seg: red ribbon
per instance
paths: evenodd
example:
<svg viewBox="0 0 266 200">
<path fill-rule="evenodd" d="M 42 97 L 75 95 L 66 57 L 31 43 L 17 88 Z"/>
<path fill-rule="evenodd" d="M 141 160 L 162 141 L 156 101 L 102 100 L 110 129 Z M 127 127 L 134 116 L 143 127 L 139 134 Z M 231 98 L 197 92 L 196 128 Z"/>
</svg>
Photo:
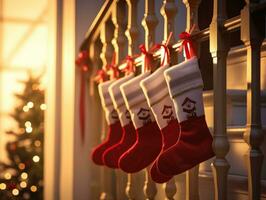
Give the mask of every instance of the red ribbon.
<svg viewBox="0 0 266 200">
<path fill-rule="evenodd" d="M 95 76 L 94 81 L 98 82 L 96 83 L 104 82 L 106 79 L 106 73 L 104 69 L 99 70 L 97 71 L 97 75 Z"/>
<path fill-rule="evenodd" d="M 185 54 L 186 59 L 189 59 L 195 56 L 196 56 L 194 48 L 192 39 L 191 38 L 191 34 L 187 32 L 184 32 L 180 33 L 179 37 L 182 41 L 183 40 L 181 45 L 179 49 L 179 53 L 180 51 L 181 53 L 184 48 Z"/>
<path fill-rule="evenodd" d="M 113 55 L 111 64 L 110 64 L 106 66 L 107 68 L 107 73 L 110 77 L 110 81 L 111 80 L 119 78 L 120 73 L 118 69 L 118 68 L 115 63 L 116 61 L 116 54 L 114 51 Z"/>
<path fill-rule="evenodd" d="M 153 58 L 153 57 L 152 53 L 151 53 L 147 51 L 145 45 L 143 44 L 142 43 L 139 47 L 139 48 L 141 51 L 141 52 L 144 56 L 144 70 L 145 72 L 151 70 L 151 65 Z"/>
<path fill-rule="evenodd" d="M 124 73 L 125 71 L 125 75 L 128 75 L 135 72 L 135 69 L 134 60 L 132 56 L 127 55 L 125 61 L 126 62 L 126 66 L 123 70 Z"/>
<path fill-rule="evenodd" d="M 162 48 L 163 48 L 164 52 L 163 53 L 161 62 L 161 66 L 164 66 L 165 64 L 169 64 L 170 59 L 170 55 L 169 50 L 166 44 L 156 44 L 152 47 L 152 51 L 156 51 Z"/>
<path fill-rule="evenodd" d="M 86 80 L 85 76 L 89 69 L 87 62 L 88 62 L 89 55 L 87 51 L 83 51 L 79 53 L 78 57 L 75 62 L 77 66 L 80 70 L 81 74 L 80 93 L 79 106 L 79 115 L 81 134 L 82 141 L 84 144 L 85 134 L 85 98 L 86 94 L 85 92 L 86 84 Z"/>
<path fill-rule="evenodd" d="M 111 65 L 109 65 L 108 68 L 109 68 L 108 73 L 110 77 L 110 81 L 111 80 L 119 78 L 119 74 L 120 74 L 118 69 L 117 66 Z"/>
</svg>

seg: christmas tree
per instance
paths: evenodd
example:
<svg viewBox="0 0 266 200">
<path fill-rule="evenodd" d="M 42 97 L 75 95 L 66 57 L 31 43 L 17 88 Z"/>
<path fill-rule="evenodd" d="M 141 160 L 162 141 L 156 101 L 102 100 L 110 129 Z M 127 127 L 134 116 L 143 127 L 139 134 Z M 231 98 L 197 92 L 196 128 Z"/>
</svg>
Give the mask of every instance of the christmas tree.
<svg viewBox="0 0 266 200">
<path fill-rule="evenodd" d="M 6 132 L 6 134 L 10 135 L 12 140 L 6 144 L 6 149 L 9 162 L 0 162 L 0 200 L 16 200 L 29 199 L 36 200 L 43 199 L 43 149 L 44 127 L 44 111 L 47 107 L 44 103 L 44 92 L 40 87 L 40 82 L 39 78 L 33 78 L 31 75 L 28 80 L 24 82 L 25 86 L 24 91 L 20 94 L 15 95 L 18 100 L 18 104 L 11 115 L 11 116 L 17 123 L 17 127 L 13 130 Z"/>
</svg>

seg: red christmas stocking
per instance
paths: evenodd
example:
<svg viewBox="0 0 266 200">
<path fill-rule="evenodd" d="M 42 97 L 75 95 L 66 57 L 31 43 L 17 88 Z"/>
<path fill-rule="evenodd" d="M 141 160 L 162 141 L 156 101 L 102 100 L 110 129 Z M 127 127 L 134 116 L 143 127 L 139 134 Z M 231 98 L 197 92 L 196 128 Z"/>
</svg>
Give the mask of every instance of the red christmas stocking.
<svg viewBox="0 0 266 200">
<path fill-rule="evenodd" d="M 185 171 L 214 156 L 212 148 L 212 142 L 213 140 L 206 123 L 205 119 L 202 92 L 203 94 L 203 83 L 200 71 L 198 65 L 197 57 L 194 58 L 172 67 L 165 71 L 165 76 L 169 91 L 174 103 L 181 131 L 180 136 L 177 143 L 161 154 L 158 159 L 157 165 L 160 172 L 167 175 L 176 175 Z"/>
<path fill-rule="evenodd" d="M 167 85 L 164 76 L 164 70 L 168 69 L 168 65 L 161 67 L 148 77 L 141 81 L 141 86 L 146 97 L 148 103 L 151 108 L 152 112 L 154 115 L 157 123 L 161 131 L 163 139 L 163 148 L 160 154 L 161 154 L 176 143 L 178 139 L 179 135 L 179 125 L 176 116 L 173 103 L 169 95 Z M 162 183 L 166 182 L 172 178 L 172 176 L 168 176 L 159 172 L 155 161 L 152 166 L 150 171 L 151 177 L 154 181 L 158 183 Z"/>
<path fill-rule="evenodd" d="M 132 74 L 118 80 L 109 87 L 109 92 L 111 96 L 114 106 L 118 113 L 119 119 L 123 130 L 122 139 L 116 144 L 105 151 L 103 155 L 103 160 L 106 166 L 107 166 L 111 168 L 118 168 L 118 161 L 121 155 L 126 151 L 135 143 L 136 139 L 136 132 L 132 122 L 131 119 L 130 115 L 127 109 L 122 95 L 120 89 L 120 85 L 121 85 L 134 77 L 134 75 Z"/>
<path fill-rule="evenodd" d="M 108 131 L 106 139 L 104 140 L 102 144 L 101 144 L 95 148 L 94 149 L 91 155 L 91 157 L 94 163 L 98 165 L 104 165 L 104 163 L 102 158 L 104 151 L 120 141 L 122 136 L 122 130 L 118 117 L 118 115 L 112 103 L 112 101 L 108 91 L 108 87 L 114 82 L 112 81 L 106 81 L 108 82 L 101 83 L 98 85 L 99 95 L 100 93 L 101 103 L 105 113 L 108 126 Z"/>
<path fill-rule="evenodd" d="M 159 154 L 161 150 L 162 146 L 162 139 L 160 131 L 154 119 L 154 117 L 146 101 L 145 97 L 141 88 L 139 84 L 140 81 L 150 75 L 150 72 L 147 72 L 136 77 L 124 84 L 120 87 L 125 101 L 128 109 L 130 112 L 133 123 L 135 128 L 137 132 L 137 140 L 133 146 L 119 158 L 119 167 L 124 171 L 128 173 L 134 173 L 139 171 L 145 168 L 151 164 L 156 158 Z"/>
</svg>

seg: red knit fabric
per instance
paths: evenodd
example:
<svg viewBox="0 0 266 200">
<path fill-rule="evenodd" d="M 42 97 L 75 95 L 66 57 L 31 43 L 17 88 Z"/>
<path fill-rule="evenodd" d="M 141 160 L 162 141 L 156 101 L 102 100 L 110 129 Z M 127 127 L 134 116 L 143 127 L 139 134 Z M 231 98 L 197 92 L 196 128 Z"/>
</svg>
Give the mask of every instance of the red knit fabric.
<svg viewBox="0 0 266 200">
<path fill-rule="evenodd" d="M 118 121 L 113 124 L 109 125 L 109 128 L 107 136 L 105 141 L 101 144 L 93 149 L 91 156 L 91 158 L 95 164 L 100 165 L 104 165 L 104 163 L 102 157 L 104 152 L 109 148 L 120 141 L 122 137 L 122 129 L 119 121 Z"/>
<path fill-rule="evenodd" d="M 158 126 L 155 121 L 149 123 L 138 129 L 137 130 L 137 140 L 133 146 L 120 157 L 119 162 L 119 167 L 124 171 L 128 173 L 134 173 L 139 171 L 149 166 L 156 158 L 159 154 L 162 148 L 162 138 L 161 133 Z"/>
<path fill-rule="evenodd" d="M 205 116 L 191 118 L 187 120 L 180 123 L 180 127 L 181 131 L 180 133 L 180 137 L 176 144 L 171 147 L 160 155 L 157 161 L 157 166 L 160 172 L 167 175 L 171 176 L 176 175 L 182 173 L 187 170 L 192 168 L 200 163 L 213 157 L 214 153 L 212 149 L 212 143 L 213 139 L 208 128 L 206 123 Z"/>
<path fill-rule="evenodd" d="M 166 127 L 164 127 L 161 131 L 163 138 L 163 148 L 159 156 L 158 157 L 164 152 L 176 143 L 179 137 L 179 131 L 180 133 L 179 124 L 176 118 L 175 120 L 171 120 Z M 163 174 L 159 171 L 156 163 L 158 163 L 155 161 L 152 166 L 150 170 L 150 173 L 152 180 L 158 183 L 163 183 L 169 181 L 172 177 L 173 176 L 168 176 L 164 174 Z"/>
<path fill-rule="evenodd" d="M 123 131 L 123 135 L 122 138 L 119 143 L 111 147 L 104 152 L 103 156 L 103 160 L 105 165 L 111 168 L 119 168 L 118 163 L 118 161 L 121 155 L 127 151 L 136 141 L 136 132 L 132 122 L 131 122 L 124 127 L 122 127 Z"/>
</svg>

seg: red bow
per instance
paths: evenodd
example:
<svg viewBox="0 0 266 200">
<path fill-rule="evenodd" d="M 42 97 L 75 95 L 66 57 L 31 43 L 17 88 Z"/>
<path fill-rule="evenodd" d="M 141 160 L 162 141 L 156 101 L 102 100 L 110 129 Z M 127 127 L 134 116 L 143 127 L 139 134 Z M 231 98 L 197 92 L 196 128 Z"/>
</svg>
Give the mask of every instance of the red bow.
<svg viewBox="0 0 266 200">
<path fill-rule="evenodd" d="M 143 44 L 142 43 L 139 47 L 139 48 L 144 56 L 144 70 L 145 72 L 151 70 L 151 66 L 153 58 L 153 55 L 149 52 L 147 51 L 145 45 Z"/>
<path fill-rule="evenodd" d="M 89 53 L 87 51 L 83 51 L 79 53 L 78 56 L 78 57 L 75 62 L 77 66 L 81 69 L 82 72 L 86 72 L 88 71 L 88 67 L 87 62 L 89 58 Z"/>
<path fill-rule="evenodd" d="M 187 59 L 189 59 L 195 56 L 196 56 L 194 48 L 192 39 L 191 38 L 191 34 L 187 32 L 184 32 L 180 33 L 179 37 L 182 41 L 183 40 L 181 45 L 179 49 L 179 52 L 183 52 L 182 51 L 184 47 L 185 53 L 186 60 Z"/>
<path fill-rule="evenodd" d="M 89 68 L 87 63 L 89 58 L 89 54 L 87 51 L 83 51 L 78 54 L 78 57 L 75 62 L 77 66 L 80 70 L 81 74 L 80 93 L 79 106 L 79 115 L 81 134 L 82 142 L 84 142 L 85 134 L 85 99 L 86 93 L 85 95 L 86 82 L 86 78 L 85 78 L 87 71 L 88 73 Z"/>
<path fill-rule="evenodd" d="M 104 82 L 106 79 L 106 73 L 104 69 L 99 70 L 97 71 L 97 75 L 95 76 L 94 81 L 98 82 L 96 83 Z"/>
</svg>

